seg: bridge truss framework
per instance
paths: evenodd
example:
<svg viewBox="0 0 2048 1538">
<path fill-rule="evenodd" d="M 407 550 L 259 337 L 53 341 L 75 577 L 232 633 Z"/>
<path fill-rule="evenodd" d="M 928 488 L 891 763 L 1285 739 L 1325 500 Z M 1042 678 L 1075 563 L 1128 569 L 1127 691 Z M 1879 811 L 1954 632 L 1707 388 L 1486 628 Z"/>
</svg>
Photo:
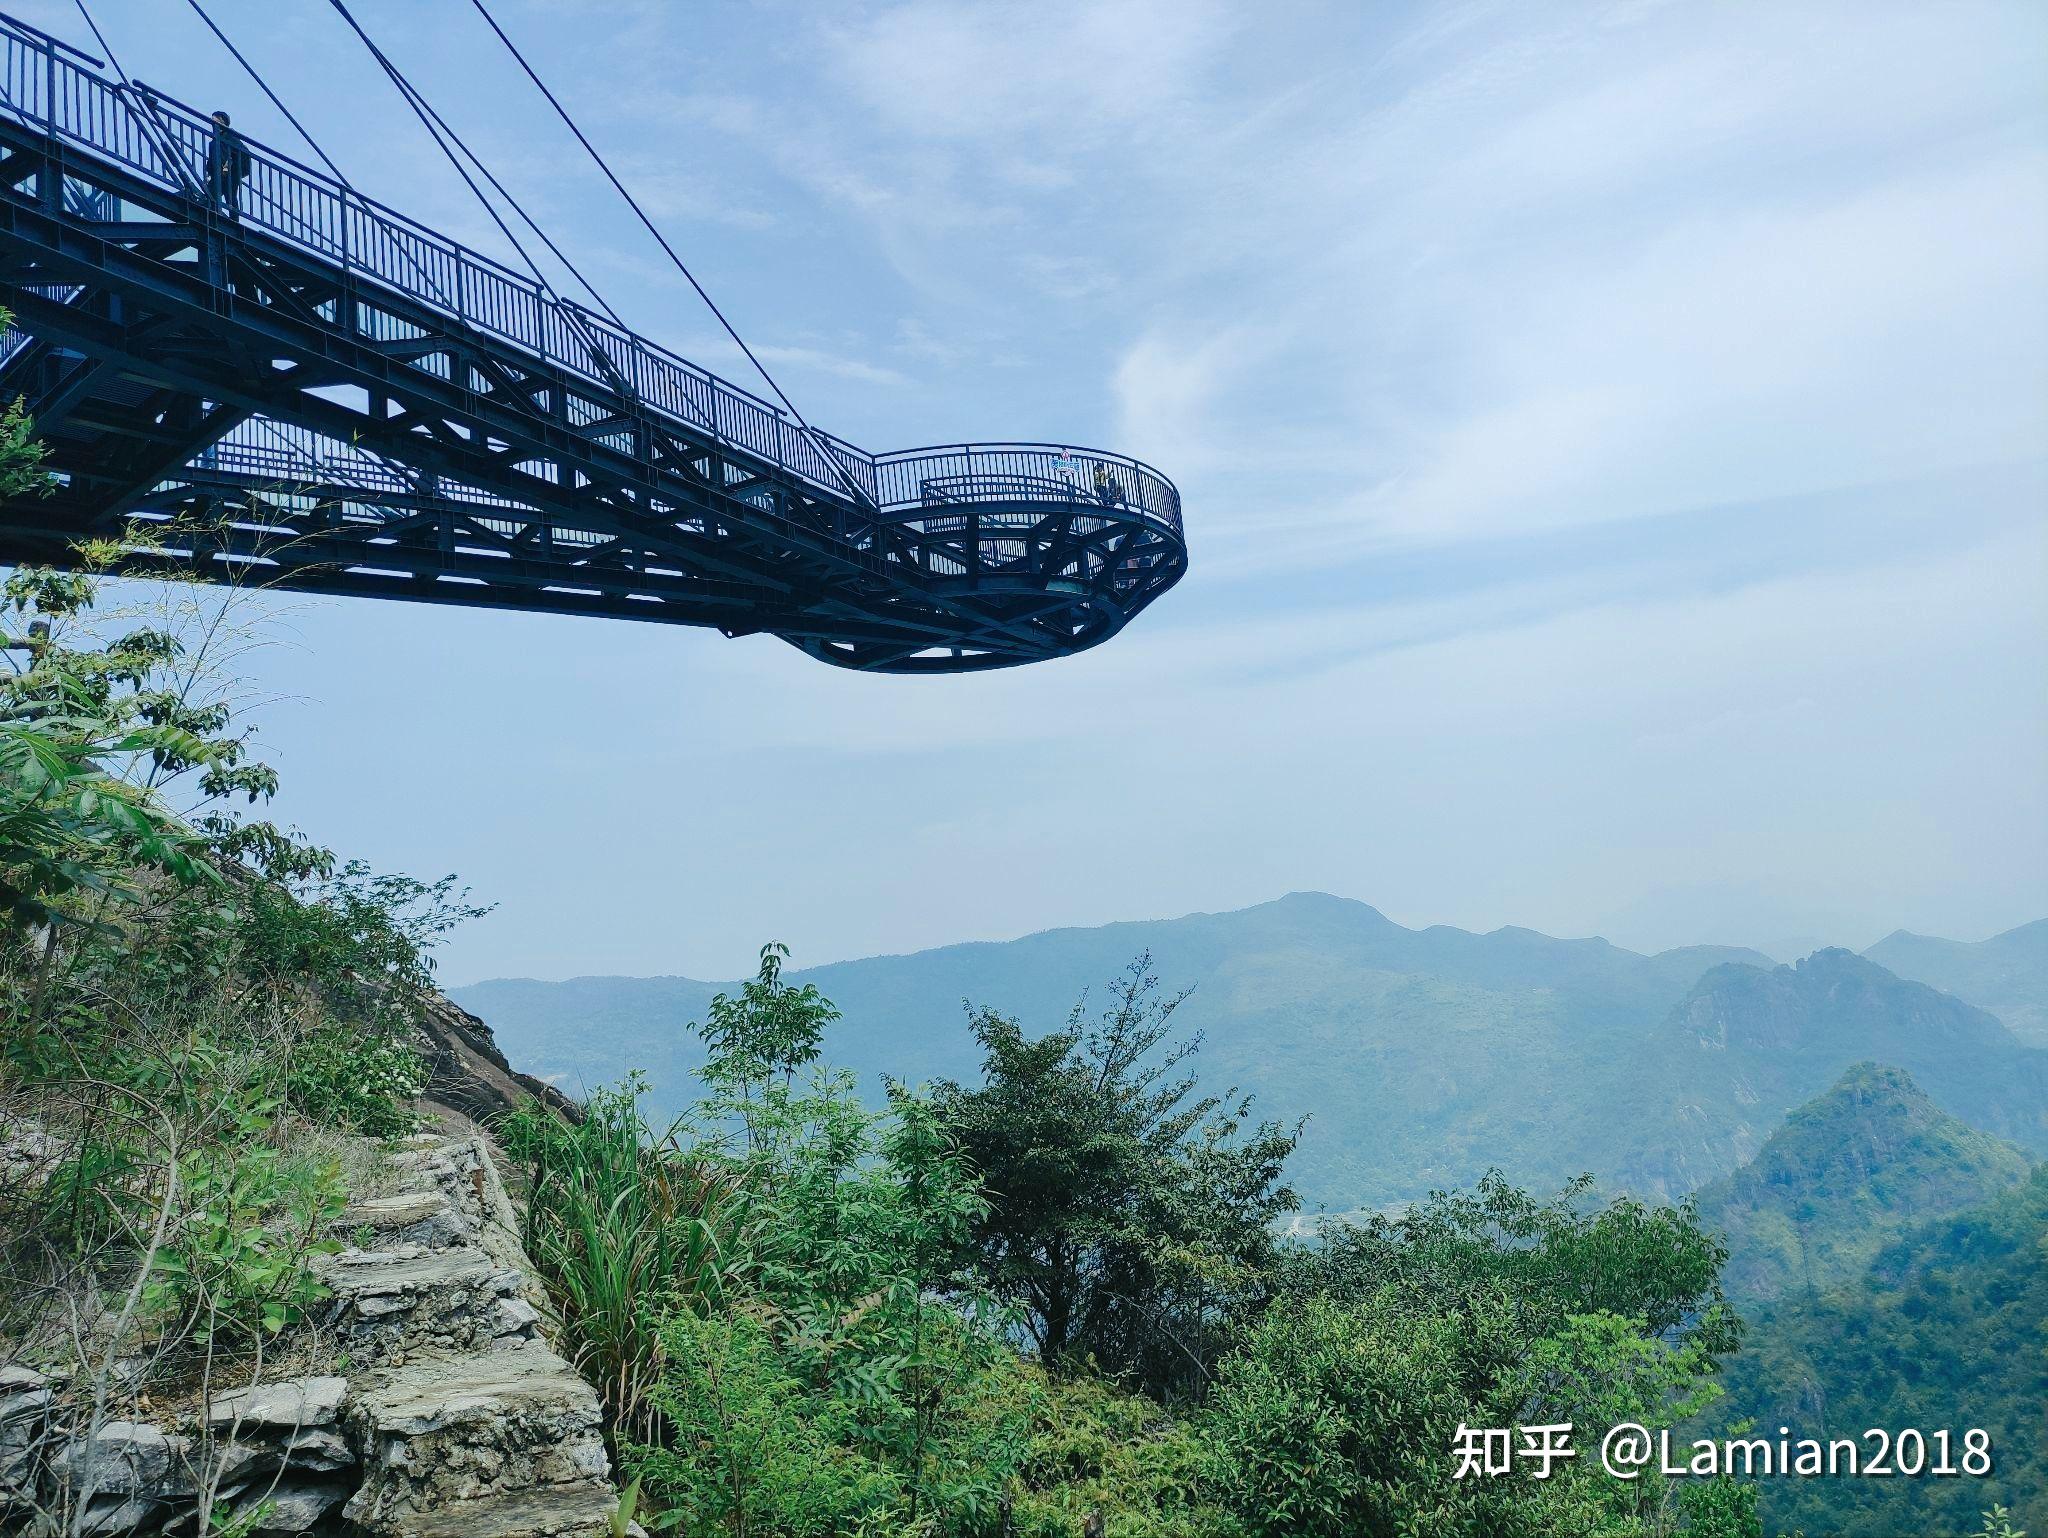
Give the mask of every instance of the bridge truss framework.
<svg viewBox="0 0 2048 1538">
<path fill-rule="evenodd" d="M 76 540 L 157 524 L 129 559 L 334 593 L 707 625 L 731 635 L 772 633 L 838 666 L 893 672 L 963 671 L 1062 656 L 1105 641 L 1178 579 L 1187 565 L 1178 492 L 1157 470 L 1124 456 L 1039 444 L 957 445 L 878 455 L 800 427 L 776 407 L 295 161 L 250 140 L 251 171 L 233 219 L 204 195 L 210 127 L 202 114 L 148 87 L 109 79 L 92 60 L 27 25 L 0 16 L 0 298 L 16 317 L 0 344 L 0 401 L 21 398 L 50 450 L 55 493 L 0 504 L 0 562 L 64 562 Z"/>
</svg>

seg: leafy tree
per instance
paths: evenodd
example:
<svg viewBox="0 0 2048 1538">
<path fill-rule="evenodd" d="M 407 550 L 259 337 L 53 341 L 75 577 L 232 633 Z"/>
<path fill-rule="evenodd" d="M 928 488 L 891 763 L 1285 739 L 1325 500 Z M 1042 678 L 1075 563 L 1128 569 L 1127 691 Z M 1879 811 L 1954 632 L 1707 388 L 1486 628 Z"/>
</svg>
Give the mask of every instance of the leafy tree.
<svg viewBox="0 0 2048 1538">
<path fill-rule="evenodd" d="M 703 1317 L 678 1309 L 660 1326 L 666 1368 L 653 1390 L 653 1401 L 676 1432 L 669 1445 L 644 1450 L 638 1458 L 641 1487 L 664 1506 L 664 1523 L 682 1532 L 724 1532 L 735 1535 L 819 1535 L 845 1531 L 850 1524 L 876 1520 L 886 1513 L 896 1492 L 886 1472 L 853 1456 L 782 1348 L 770 1323 L 758 1310 L 741 1309 Z"/>
<path fill-rule="evenodd" d="M 1325 1293 L 1276 1303 L 1220 1368 L 1217 1387 L 1199 1422 L 1215 1455 L 1221 1497 L 1253 1534 L 1388 1538 L 1417 1534 L 1479 1538 L 1597 1533 L 1614 1538 L 1657 1538 L 1681 1532 L 1700 1538 L 1755 1538 L 1754 1489 L 1698 1480 L 1674 1492 L 1664 1480 L 1619 1481 L 1600 1470 L 1588 1444 L 1616 1422 L 1667 1424 L 1717 1396 L 1710 1357 L 1698 1342 L 1678 1344 L 1643 1335 L 1638 1322 L 1606 1314 L 1571 1316 L 1554 1335 L 1533 1342 L 1523 1334 L 1512 1299 L 1486 1289 L 1457 1311 L 1439 1307 L 1410 1288 L 1393 1286 L 1343 1299 Z M 1525 1467 L 1491 1477 L 1456 1478 L 1458 1429 L 1564 1425 L 1576 1428 L 1575 1458 L 1559 1461 L 1539 1480 Z"/>
<path fill-rule="evenodd" d="M 1754 1487 L 1711 1482 L 1613 1481 L 1581 1454 L 1541 1482 L 1522 1476 L 1457 1480 L 1451 1451 L 1458 1426 L 1493 1428 L 1569 1423 L 1594 1437 L 1621 1420 L 1668 1426 L 1719 1398 L 1715 1354 L 1733 1346 L 1735 1322 L 1719 1298 L 1718 1271 L 1724 1253 L 1688 1209 L 1647 1208 L 1627 1198 L 1597 1204 L 1584 1180 L 1544 1202 L 1494 1175 L 1472 1193 L 1439 1193 L 1403 1213 L 1334 1227 L 1320 1245 L 1287 1251 L 1274 1286 L 1279 1298 L 1226 1360 L 1203 1424 L 1219 1454 L 1219 1479 L 1238 1515 L 1254 1532 L 1481 1535 L 1597 1533 L 1639 1538 L 1682 1532 L 1706 1538 L 1747 1538 L 1758 1531 Z"/>
<path fill-rule="evenodd" d="M 94 907 L 78 905 L 78 899 L 138 899 L 137 874 L 154 869 L 184 884 L 220 878 L 204 852 L 204 840 L 167 810 L 156 795 L 119 777 L 110 766 L 127 756 L 144 753 L 204 753 L 203 743 L 170 726 L 127 726 L 94 706 L 72 680 L 45 678 L 43 697 L 29 702 L 0 687 L 0 910 L 16 929 L 51 929 L 74 920 L 96 923 Z"/>
<path fill-rule="evenodd" d="M 1300 1132 L 1269 1121 L 1249 1126 L 1250 1096 L 1201 1094 L 1193 1075 L 1182 1071 L 1200 1040 L 1172 1041 L 1172 1016 L 1186 995 L 1163 996 L 1142 955 L 1113 983 L 1108 1007 L 1091 1023 L 1078 1003 L 1065 1028 L 1031 1039 L 1016 1020 L 987 1009 L 971 1011 L 969 1025 L 985 1055 L 980 1085 L 940 1084 L 935 1091 L 939 1114 L 989 1191 L 989 1208 L 972 1228 L 978 1268 L 996 1294 L 1019 1307 L 1043 1363 L 1060 1370 L 1091 1359 L 1104 1370 L 1158 1392 L 1197 1391 L 1220 1350 L 1228 1317 L 1257 1298 L 1276 1255 L 1275 1221 L 1298 1205 L 1281 1174 Z"/>
<path fill-rule="evenodd" d="M 636 1454 L 646 1490 L 687 1524 L 739 1533 L 836 1533 L 874 1522 L 876 1531 L 916 1531 L 993 1510 L 1022 1434 L 991 1409 L 1018 1369 L 1000 1320 L 957 1263 L 981 1204 L 975 1183 L 926 1102 L 898 1088 L 880 1116 L 857 1103 L 849 1076 L 819 1070 L 803 1082 L 757 1081 L 744 1103 L 751 1121 L 747 1145 L 729 1150 L 718 1135 L 680 1150 L 684 1159 L 724 1173 L 724 1285 L 711 1311 L 672 1306 L 659 1329 L 663 1367 L 647 1398 L 663 1417 L 663 1441 Z M 706 1119 L 718 1127 L 743 1099 L 737 1091 L 712 1098 Z"/>
<path fill-rule="evenodd" d="M 235 745 L 220 738 L 214 722 L 141 702 L 152 675 L 176 648 L 175 640 L 154 629 L 142 628 L 85 650 L 63 644 L 67 625 L 90 612 L 98 593 L 92 574 L 21 567 L 0 584 L 0 612 L 7 627 L 0 645 L 9 665 L 0 670 L 0 908 L 17 927 L 51 930 L 70 922 L 100 923 L 108 900 L 137 901 L 138 878 L 152 870 L 185 884 L 220 879 L 199 835 L 164 805 L 152 772 L 170 766 L 204 766 L 209 774 L 234 775 Z M 17 444 L 0 429 L 0 481 L 23 485 Z"/>
<path fill-rule="evenodd" d="M 310 1255 L 336 1252 L 341 1245 L 325 1233 L 344 1211 L 347 1196 L 338 1168 L 290 1154 L 268 1138 L 280 1103 L 259 1093 L 235 1097 L 225 1109 L 231 1121 L 221 1137 L 201 1141 L 180 1156 L 176 1186 L 184 1202 L 153 1261 L 147 1299 L 196 1342 L 240 1344 L 260 1334 L 275 1335 L 329 1294 L 308 1267 Z"/>
<path fill-rule="evenodd" d="M 774 1083 L 788 1090 L 798 1069 L 814 1063 L 820 1055 L 824 1027 L 839 1018 L 839 1011 L 811 984 L 793 986 L 782 981 L 781 970 L 789 954 L 787 945 L 772 942 L 761 949 L 757 976 L 743 984 L 736 998 L 722 992 L 714 997 L 705 1022 L 695 1028 L 707 1047 L 707 1060 L 700 1075 L 710 1093 L 725 1100 L 728 1109 L 741 1123 L 751 1144 L 754 1137 L 753 1103 Z"/>
<path fill-rule="evenodd" d="M 1718 1277 L 1728 1252 L 1718 1237 L 1702 1226 L 1690 1204 L 1654 1207 L 1625 1196 L 1600 1204 L 1591 1201 L 1591 1177 L 1580 1177 L 1546 1201 L 1513 1186 L 1496 1170 L 1472 1192 L 1439 1192 L 1396 1215 L 1379 1214 L 1326 1228 L 1323 1245 L 1291 1255 L 1287 1285 L 1295 1291 L 1359 1295 L 1397 1284 L 1440 1306 L 1457 1309 L 1477 1295 L 1508 1298 L 1526 1338 L 1549 1336 L 1571 1315 L 1599 1312 L 1634 1319 L 1646 1335 L 1680 1334 L 1717 1353 L 1735 1349 L 1741 1325 L 1726 1303 Z"/>
<path fill-rule="evenodd" d="M 1500 1388 L 1476 1397 L 1470 1388 L 1473 1358 L 1501 1360 L 1512 1354 L 1510 1327 L 1499 1312 L 1464 1320 L 1407 1309 L 1390 1293 L 1344 1303 L 1325 1296 L 1280 1303 L 1255 1325 L 1241 1351 L 1225 1359 L 1205 1423 L 1215 1450 L 1226 1500 L 1259 1534 L 1339 1535 L 1393 1532 L 1404 1511 L 1454 1507 L 1466 1521 L 1437 1531 L 1472 1531 L 1473 1509 L 1490 1491 L 1453 1484 L 1451 1448 L 1458 1424 L 1509 1425 L 1512 1408 Z M 1492 1371 L 1475 1374 L 1482 1386 L 1495 1382 Z"/>
<path fill-rule="evenodd" d="M 1246 1538 L 1249 1529 L 1220 1501 L 1214 1439 L 1206 1427 L 1147 1398 L 1085 1374 L 1070 1374 L 1050 1380 L 1025 1379 L 1030 1401 L 1030 1431 L 1018 1469 L 1009 1516 L 1018 1538 L 1071 1538 L 1093 1516 L 1116 1538 Z"/>
</svg>

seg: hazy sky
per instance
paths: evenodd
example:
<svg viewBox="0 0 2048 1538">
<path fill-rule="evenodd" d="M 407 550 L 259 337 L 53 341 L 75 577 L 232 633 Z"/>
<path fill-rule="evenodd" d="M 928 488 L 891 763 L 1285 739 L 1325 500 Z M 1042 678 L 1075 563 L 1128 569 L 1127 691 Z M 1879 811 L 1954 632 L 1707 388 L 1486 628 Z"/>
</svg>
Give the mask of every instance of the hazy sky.
<svg viewBox="0 0 2048 1538">
<path fill-rule="evenodd" d="M 1898 925 L 1972 939 L 2048 913 L 2048 17 L 2040 4 L 1211 5 L 1175 0 L 868 4 L 497 4 L 496 8 L 813 419 L 875 450 L 981 437 L 1063 440 L 1140 454 L 1183 488 L 1192 573 L 1117 641 L 1083 657 L 993 676 L 905 680 L 845 675 L 764 637 L 361 602 L 301 603 L 258 675 L 285 814 L 339 849 L 427 877 L 457 870 L 499 908 L 448 945 L 446 978 L 617 972 L 735 976 L 769 937 L 811 961 L 1252 902 L 1304 887 L 1367 899 L 1403 923 L 1516 924 L 1652 947 L 1698 940 L 1867 944 Z M 357 0 L 355 10 L 641 330 L 739 378 L 733 355 L 461 0 Z M 207 0 L 358 185 L 480 246 L 491 230 L 322 0 Z M 256 91 L 173 0 L 94 0 L 130 73 L 289 145 Z M 10 6 L 77 39 L 69 3 Z"/>
</svg>

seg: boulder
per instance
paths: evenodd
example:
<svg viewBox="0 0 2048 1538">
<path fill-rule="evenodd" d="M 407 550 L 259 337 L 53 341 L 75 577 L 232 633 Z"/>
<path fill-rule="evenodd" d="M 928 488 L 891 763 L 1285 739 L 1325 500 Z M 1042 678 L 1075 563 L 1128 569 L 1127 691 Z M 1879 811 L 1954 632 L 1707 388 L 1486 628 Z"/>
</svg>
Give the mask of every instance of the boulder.
<svg viewBox="0 0 2048 1538">
<path fill-rule="evenodd" d="M 262 1514 L 256 1518 L 250 1531 L 266 1534 L 296 1534 L 310 1531 L 347 1498 L 347 1490 L 333 1485 L 319 1484 L 280 1484 L 277 1488 L 259 1496 L 251 1496 L 235 1515 L 241 1516 L 243 1509 L 260 1508 Z"/>
<path fill-rule="evenodd" d="M 53 1385 L 44 1375 L 22 1367 L 0 1367 L 0 1479 L 4 1479 L 7 1454 L 28 1447 L 39 1434 L 49 1414 L 54 1396 Z"/>
<path fill-rule="evenodd" d="M 284 1462 L 294 1470 L 309 1472 L 330 1472 L 352 1466 L 356 1461 L 355 1453 L 348 1443 L 333 1429 L 321 1429 L 297 1433 L 283 1446 Z"/>
<path fill-rule="evenodd" d="M 164 1510 L 164 1503 L 152 1497 L 141 1495 L 114 1495 L 97 1497 L 88 1503 L 74 1530 L 82 1538 L 110 1538 L 134 1532 L 148 1524 L 155 1527 Z"/>
<path fill-rule="evenodd" d="M 493 1334 L 499 1340 L 509 1337 L 532 1338 L 536 1335 L 541 1317 L 539 1311 L 522 1297 L 500 1298 L 495 1306 Z"/>
</svg>

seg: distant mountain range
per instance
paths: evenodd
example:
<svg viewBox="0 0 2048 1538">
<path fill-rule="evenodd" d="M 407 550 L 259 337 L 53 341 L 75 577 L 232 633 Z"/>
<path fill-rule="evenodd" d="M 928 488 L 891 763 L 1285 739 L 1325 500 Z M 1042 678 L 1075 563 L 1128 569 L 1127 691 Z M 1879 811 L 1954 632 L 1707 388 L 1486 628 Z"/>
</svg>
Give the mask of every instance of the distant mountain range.
<svg viewBox="0 0 2048 1538">
<path fill-rule="evenodd" d="M 1388 1205 L 1501 1168 L 1523 1185 L 1551 1187 L 1581 1170 L 1650 1195 L 1676 1196 L 1728 1175 L 1760 1152 L 1789 1111 L 1829 1088 L 1851 1065 L 1870 1060 L 1907 1070 L 1946 1111 L 2037 1152 L 2048 1151 L 2048 1054 L 1966 999 L 1989 987 L 2011 1019 L 2034 1020 L 2045 1004 L 2011 935 L 1977 948 L 1895 935 L 1883 945 L 1957 996 L 1900 977 L 1870 959 L 1828 950 L 1786 968 L 1753 951 L 1701 946 L 1644 956 L 1595 940 L 1558 940 L 1527 930 L 1405 929 L 1364 904 L 1313 893 L 1234 912 L 1082 929 L 835 964 L 802 972 L 844 1010 L 825 1053 L 875 1088 L 884 1072 L 912 1081 L 975 1076 L 979 1063 L 964 1024 L 963 1000 L 997 1007 L 1041 1031 L 1063 1022 L 1077 999 L 1145 951 L 1168 988 L 1194 987 L 1180 1020 L 1205 1038 L 1198 1066 L 1205 1082 L 1255 1090 L 1267 1115 L 1312 1118 L 1293 1170 L 1306 1197 L 1335 1211 Z M 663 1110 L 689 1103 L 700 1052 L 691 1028 L 722 985 L 680 978 L 584 978 L 558 983 L 500 980 L 455 990 L 455 999 L 490 1023 L 514 1063 L 574 1090 L 645 1069 Z"/>
<path fill-rule="evenodd" d="M 1958 942 L 1897 931 L 1862 953 L 1898 975 L 1940 988 L 1997 1016 L 2019 1039 L 2032 1045 L 2048 1047 L 2048 918 L 1977 943 Z"/>
</svg>

